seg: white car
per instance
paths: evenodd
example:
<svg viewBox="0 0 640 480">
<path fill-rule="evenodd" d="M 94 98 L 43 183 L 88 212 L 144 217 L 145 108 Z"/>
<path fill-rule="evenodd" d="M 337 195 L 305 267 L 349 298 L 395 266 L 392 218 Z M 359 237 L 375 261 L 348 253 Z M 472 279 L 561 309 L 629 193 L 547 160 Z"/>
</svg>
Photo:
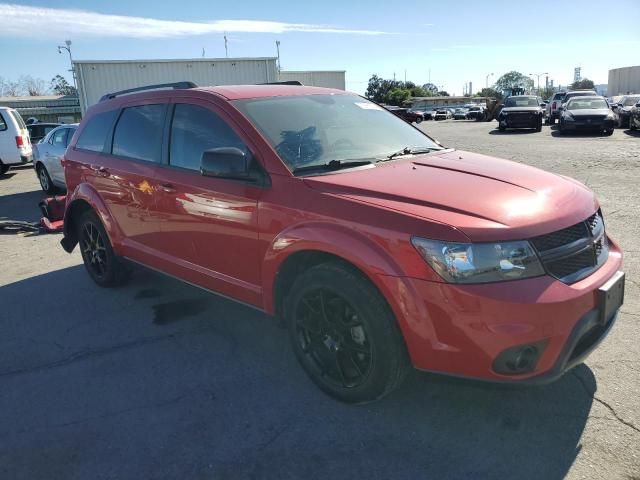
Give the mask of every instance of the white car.
<svg viewBox="0 0 640 480">
<path fill-rule="evenodd" d="M 49 194 L 55 193 L 56 189 L 66 189 L 64 171 L 61 162 L 67 147 L 73 136 L 79 124 L 68 124 L 59 126 L 52 130 L 38 143 L 33 147 L 34 167 L 41 186 L 42 190 Z"/>
<path fill-rule="evenodd" d="M 23 164 L 32 160 L 32 149 L 29 134 L 26 126 L 20 115 L 16 110 L 6 107 L 0 107 L 0 176 L 8 171 L 11 166 Z"/>
</svg>

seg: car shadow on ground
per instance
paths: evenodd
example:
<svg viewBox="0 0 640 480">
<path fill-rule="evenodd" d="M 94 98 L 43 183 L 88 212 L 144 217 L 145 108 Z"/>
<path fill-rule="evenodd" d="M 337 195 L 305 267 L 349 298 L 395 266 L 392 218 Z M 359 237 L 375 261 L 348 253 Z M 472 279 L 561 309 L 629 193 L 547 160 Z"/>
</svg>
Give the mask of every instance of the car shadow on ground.
<svg viewBox="0 0 640 480">
<path fill-rule="evenodd" d="M 606 135 L 602 132 L 596 131 L 566 131 L 562 134 L 559 129 L 552 129 L 551 135 L 556 138 L 576 138 L 580 137 L 597 138 L 595 137 L 607 138 L 612 135 Z"/>
<path fill-rule="evenodd" d="M 4 195 L 0 196 L 0 219 L 3 219 L 34 222 L 39 220 L 41 213 L 38 204 L 46 195 L 42 190 L 34 190 L 33 191 Z"/>
<path fill-rule="evenodd" d="M 634 137 L 640 137 L 640 130 L 636 129 L 636 130 L 627 129 L 622 132 L 626 135 Z"/>
<path fill-rule="evenodd" d="M 104 290 L 92 284 L 81 265 L 33 277 L 0 287 L 3 304 L 0 319 L 0 407 L 5 421 L 0 422 L 0 464 L 7 478 L 80 478 L 89 471 L 91 477 L 142 478 L 311 478 L 331 476 L 337 478 L 564 478 L 581 448 L 580 438 L 592 407 L 596 381 L 590 369 L 582 365 L 551 385 L 533 388 L 505 388 L 413 372 L 400 389 L 379 402 L 362 406 L 346 406 L 325 396 L 305 377 L 289 346 L 286 331 L 264 314 L 143 269 L 136 269 L 128 286 Z"/>
<path fill-rule="evenodd" d="M 539 132 L 538 132 L 534 129 L 508 129 L 504 131 L 500 131 L 497 127 L 493 130 L 490 130 L 489 133 L 491 135 L 499 135 L 526 134 L 541 133 Z"/>
</svg>

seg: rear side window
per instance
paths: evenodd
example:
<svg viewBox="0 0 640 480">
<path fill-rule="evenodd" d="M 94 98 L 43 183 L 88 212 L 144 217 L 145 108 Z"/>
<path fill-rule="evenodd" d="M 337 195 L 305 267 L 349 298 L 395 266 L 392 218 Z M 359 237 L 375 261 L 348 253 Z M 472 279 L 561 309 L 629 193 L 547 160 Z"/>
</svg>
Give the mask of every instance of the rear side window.
<svg viewBox="0 0 640 480">
<path fill-rule="evenodd" d="M 4 131 L 8 129 L 7 124 L 4 118 L 0 112 L 0 131 Z"/>
<path fill-rule="evenodd" d="M 52 141 L 51 143 L 55 146 L 62 147 L 66 147 L 66 140 L 68 129 L 64 128 L 57 131 L 52 135 Z"/>
<path fill-rule="evenodd" d="M 169 163 L 173 166 L 194 170 L 199 170 L 201 163 L 201 158 L 204 151 L 214 148 L 227 147 L 237 147 L 246 152 L 246 146 L 226 122 L 213 112 L 203 107 L 187 104 L 176 104 L 174 113 L 171 130 Z"/>
<path fill-rule="evenodd" d="M 14 119 L 17 123 L 19 127 L 19 129 L 26 129 L 26 126 L 21 116 L 17 112 L 13 110 L 9 110 L 9 113 Z"/>
<path fill-rule="evenodd" d="M 162 135 L 166 104 L 154 104 L 129 107 L 124 109 L 115 127 L 112 152 L 115 155 L 146 161 L 159 163 L 161 161 Z"/>
<path fill-rule="evenodd" d="M 564 98 L 565 94 L 566 93 L 559 93 L 554 95 L 553 100 L 562 100 Z"/>
<path fill-rule="evenodd" d="M 113 123 L 116 114 L 116 110 L 97 114 L 90 119 L 82 131 L 76 144 L 76 148 L 86 150 L 98 152 L 103 152 L 105 142 L 108 133 Z"/>
</svg>

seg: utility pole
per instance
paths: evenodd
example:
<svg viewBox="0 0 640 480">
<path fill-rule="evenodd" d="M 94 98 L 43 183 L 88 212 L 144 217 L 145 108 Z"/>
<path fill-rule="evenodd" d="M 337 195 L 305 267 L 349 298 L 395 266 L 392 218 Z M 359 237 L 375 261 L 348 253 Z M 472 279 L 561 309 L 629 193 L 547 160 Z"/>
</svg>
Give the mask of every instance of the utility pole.
<svg viewBox="0 0 640 480">
<path fill-rule="evenodd" d="M 205 49 L 203 46 L 202 51 L 202 58 L 206 57 L 205 56 Z"/>
<path fill-rule="evenodd" d="M 395 83 L 396 79 L 396 74 L 394 71 L 393 76 L 393 80 Z"/>
<path fill-rule="evenodd" d="M 226 58 L 228 58 L 228 42 L 226 34 L 226 32 L 224 32 L 224 36 L 225 54 Z"/>
<path fill-rule="evenodd" d="M 277 52 L 277 68 L 279 73 L 281 71 L 280 54 L 279 48 L 280 46 L 280 41 L 278 40 L 275 41 Z"/>
<path fill-rule="evenodd" d="M 495 73 L 490 73 L 486 75 L 486 88 L 488 88 L 488 80 L 489 76 L 493 76 L 494 74 Z"/>
<path fill-rule="evenodd" d="M 405 68 L 404 73 L 404 82 L 406 86 L 407 78 L 407 71 Z"/>
<path fill-rule="evenodd" d="M 58 53 L 61 54 L 62 50 L 66 50 L 68 53 L 71 66 L 70 72 L 72 73 L 72 77 L 74 86 L 77 92 L 77 88 L 75 70 L 73 64 L 71 48 L 72 43 L 71 40 L 65 40 L 65 46 L 58 46 Z"/>
</svg>

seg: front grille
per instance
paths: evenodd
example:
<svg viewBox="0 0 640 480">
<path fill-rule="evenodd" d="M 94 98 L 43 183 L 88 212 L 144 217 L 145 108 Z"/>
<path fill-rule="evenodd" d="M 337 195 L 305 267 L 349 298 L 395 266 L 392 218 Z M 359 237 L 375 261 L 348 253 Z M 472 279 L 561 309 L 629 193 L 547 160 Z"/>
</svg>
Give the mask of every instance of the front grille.
<svg viewBox="0 0 640 480">
<path fill-rule="evenodd" d="M 580 115 L 575 117 L 577 121 L 585 122 L 589 121 L 596 122 L 600 122 L 604 120 L 605 120 L 606 116 L 602 115 Z"/>
<path fill-rule="evenodd" d="M 573 283 L 587 276 L 604 264 L 608 256 L 608 246 L 601 212 L 599 211 L 584 221 L 559 231 L 533 238 L 531 242 L 541 258 L 542 263 L 548 274 L 566 283 Z"/>
</svg>

